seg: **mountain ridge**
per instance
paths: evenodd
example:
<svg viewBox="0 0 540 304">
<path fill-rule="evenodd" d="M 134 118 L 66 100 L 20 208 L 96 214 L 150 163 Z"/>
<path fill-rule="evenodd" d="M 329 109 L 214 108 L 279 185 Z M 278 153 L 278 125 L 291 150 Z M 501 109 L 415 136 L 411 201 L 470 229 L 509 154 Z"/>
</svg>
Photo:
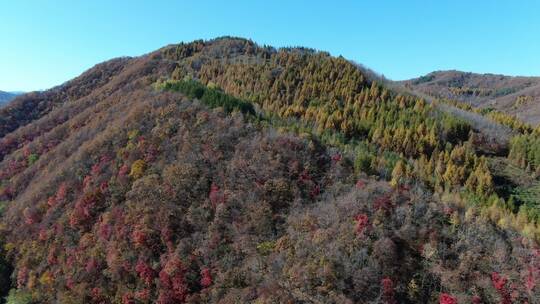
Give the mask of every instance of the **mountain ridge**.
<svg viewBox="0 0 540 304">
<path fill-rule="evenodd" d="M 436 71 L 420 77 L 408 80 L 397 82 L 414 91 L 422 93 L 435 97 L 456 100 L 480 108 L 492 108 L 513 115 L 530 124 L 537 125 L 540 121 L 540 77 L 514 76 L 509 76 L 494 74 L 481 74 L 451 70 L 446 71 Z"/>
</svg>

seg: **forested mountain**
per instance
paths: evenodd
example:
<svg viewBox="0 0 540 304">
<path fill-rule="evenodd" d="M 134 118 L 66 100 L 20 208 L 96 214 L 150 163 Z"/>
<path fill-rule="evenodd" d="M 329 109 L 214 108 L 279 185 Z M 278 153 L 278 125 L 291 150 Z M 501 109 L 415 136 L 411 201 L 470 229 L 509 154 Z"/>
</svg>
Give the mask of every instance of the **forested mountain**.
<svg viewBox="0 0 540 304">
<path fill-rule="evenodd" d="M 451 102 L 443 109 L 435 99 L 430 101 L 380 83 L 346 59 L 306 48 L 277 48 L 260 46 L 246 39 L 227 37 L 172 45 L 140 57 L 115 59 L 98 65 L 73 80 L 48 91 L 25 94 L 0 111 L 0 214 L 0 291 L 9 303 L 531 303 L 540 300 L 539 208 L 534 196 L 540 159 L 536 152 L 537 133 L 530 125 L 512 129 L 509 142 L 493 141 L 465 116 L 453 116 Z"/>
<path fill-rule="evenodd" d="M 415 91 L 430 95 L 435 97 L 455 100 L 467 103 L 475 107 L 480 107 L 486 109 L 492 108 L 507 113 L 512 114 L 524 121 L 536 125 L 540 122 L 540 77 L 513 77 L 501 75 L 487 74 L 479 74 L 456 71 L 437 71 L 418 78 L 405 81 L 401 83 Z"/>
<path fill-rule="evenodd" d="M 1 106 L 7 103 L 16 97 L 18 94 L 8 92 L 0 91 L 0 106 Z"/>
</svg>

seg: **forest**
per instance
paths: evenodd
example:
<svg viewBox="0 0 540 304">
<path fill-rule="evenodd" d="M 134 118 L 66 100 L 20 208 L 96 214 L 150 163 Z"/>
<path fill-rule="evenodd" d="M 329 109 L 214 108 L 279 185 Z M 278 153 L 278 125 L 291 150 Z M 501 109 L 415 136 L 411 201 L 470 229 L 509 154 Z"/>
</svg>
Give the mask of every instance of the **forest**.
<svg viewBox="0 0 540 304">
<path fill-rule="evenodd" d="M 141 57 L 115 59 L 98 65 L 68 83 L 48 91 L 23 95 L 0 111 L 0 294 L 9 304 L 50 303 L 430 303 L 537 303 L 540 298 L 540 206 L 524 199 L 516 192 L 522 185 L 509 189 L 501 164 L 532 184 L 540 173 L 540 135 L 534 127 L 498 111 L 483 111 L 449 100 L 430 101 L 372 78 L 366 71 L 342 57 L 304 48 L 272 48 L 241 38 L 225 37 L 216 39 L 171 45 Z M 442 110 L 439 102 L 479 114 L 513 131 L 507 146 L 491 141 L 471 121 Z"/>
</svg>

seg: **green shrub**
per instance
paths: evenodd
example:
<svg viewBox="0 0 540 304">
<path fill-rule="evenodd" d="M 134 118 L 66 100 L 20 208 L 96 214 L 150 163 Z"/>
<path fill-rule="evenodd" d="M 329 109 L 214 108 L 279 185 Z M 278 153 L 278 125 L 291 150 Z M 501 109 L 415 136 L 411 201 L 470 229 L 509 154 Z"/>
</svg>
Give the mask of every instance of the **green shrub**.
<svg viewBox="0 0 540 304">
<path fill-rule="evenodd" d="M 264 256 L 266 256 L 270 254 L 274 249 L 275 245 L 275 242 L 273 241 L 265 241 L 260 243 L 256 246 L 258 253 Z"/>
<path fill-rule="evenodd" d="M 36 154 L 31 154 L 29 155 L 27 160 L 29 165 L 31 165 L 36 162 L 39 158 L 40 157 Z"/>
<path fill-rule="evenodd" d="M 444 115 L 442 124 L 443 130 L 443 134 L 445 134 L 446 140 L 454 144 L 465 141 L 469 138 L 469 133 L 472 129 L 470 124 L 464 120 L 450 115 Z"/>
<path fill-rule="evenodd" d="M 8 297 L 4 300 L 6 300 L 6 304 L 28 304 L 33 303 L 31 294 L 27 292 L 21 291 L 14 289 L 12 289 L 9 293 Z"/>
</svg>

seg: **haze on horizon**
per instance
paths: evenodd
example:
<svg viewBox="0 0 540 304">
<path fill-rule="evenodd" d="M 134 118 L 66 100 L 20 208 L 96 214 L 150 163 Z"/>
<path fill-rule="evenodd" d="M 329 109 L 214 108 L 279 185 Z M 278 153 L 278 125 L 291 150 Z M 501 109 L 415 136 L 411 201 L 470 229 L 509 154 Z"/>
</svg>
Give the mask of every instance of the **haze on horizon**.
<svg viewBox="0 0 540 304">
<path fill-rule="evenodd" d="M 2 3 L 0 18 L 3 22 L 0 33 L 4 48 L 0 48 L 0 91 L 25 91 L 46 89 L 71 79 L 97 63 L 120 56 L 138 56 L 172 43 L 213 38 L 225 35 L 249 38 L 260 44 L 276 46 L 305 46 L 339 55 L 367 66 L 393 80 L 402 80 L 420 76 L 435 70 L 455 69 L 472 72 L 530 76 L 540 76 L 540 17 L 540 1 L 454 1 L 445 3 L 428 1 L 388 1 L 379 3 L 374 1 L 343 1 L 339 3 L 322 1 L 274 2 L 271 6 L 250 1 L 221 2 L 209 1 L 204 3 L 167 1 L 122 1 L 111 3 L 107 1 L 75 2 L 62 0 L 53 2 L 27 1 Z"/>
</svg>

